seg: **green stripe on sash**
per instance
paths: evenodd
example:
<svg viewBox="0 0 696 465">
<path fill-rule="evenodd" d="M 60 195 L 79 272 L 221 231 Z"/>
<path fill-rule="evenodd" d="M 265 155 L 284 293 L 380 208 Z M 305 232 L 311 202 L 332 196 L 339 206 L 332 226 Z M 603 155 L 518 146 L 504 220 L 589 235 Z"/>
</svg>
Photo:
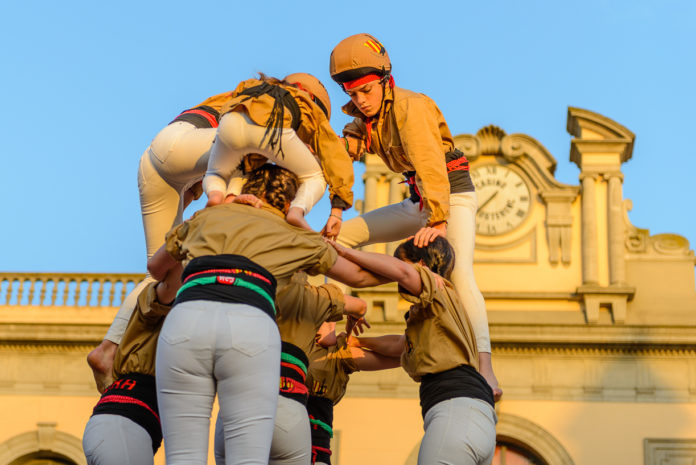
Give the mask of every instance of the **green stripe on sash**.
<svg viewBox="0 0 696 465">
<path fill-rule="evenodd" d="M 317 419 L 311 419 L 310 417 L 310 423 L 318 426 L 325 430 L 329 433 L 330 437 L 333 437 L 333 431 L 331 427 L 327 424 Z"/>
<path fill-rule="evenodd" d="M 230 284 L 222 283 L 217 282 L 218 276 L 207 276 L 194 279 L 183 284 L 177 293 L 177 298 L 181 292 L 191 287 L 199 285 L 220 284 L 231 285 L 245 288 L 254 291 L 264 297 L 270 304 L 275 314 L 275 304 L 274 300 L 264 289 L 257 285 L 246 281 L 238 277 L 234 277 L 234 282 Z M 306 373 L 306 368 L 304 370 Z"/>
<path fill-rule="evenodd" d="M 291 363 L 301 368 L 305 374 L 306 376 L 307 371 L 307 367 L 303 361 L 287 353 L 283 352 L 281 352 L 281 360 L 286 362 Z"/>
</svg>

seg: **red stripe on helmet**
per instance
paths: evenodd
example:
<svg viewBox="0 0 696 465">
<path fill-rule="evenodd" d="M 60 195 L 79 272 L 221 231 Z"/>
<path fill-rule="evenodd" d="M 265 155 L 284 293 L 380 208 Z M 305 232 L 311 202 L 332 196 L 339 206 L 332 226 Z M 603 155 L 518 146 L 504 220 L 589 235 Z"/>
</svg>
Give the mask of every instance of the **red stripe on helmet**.
<svg viewBox="0 0 696 465">
<path fill-rule="evenodd" d="M 358 86 L 365 84 L 369 82 L 377 81 L 381 79 L 381 76 L 373 73 L 374 74 L 368 74 L 360 78 L 350 81 L 343 83 L 344 89 L 349 90 Z"/>
</svg>

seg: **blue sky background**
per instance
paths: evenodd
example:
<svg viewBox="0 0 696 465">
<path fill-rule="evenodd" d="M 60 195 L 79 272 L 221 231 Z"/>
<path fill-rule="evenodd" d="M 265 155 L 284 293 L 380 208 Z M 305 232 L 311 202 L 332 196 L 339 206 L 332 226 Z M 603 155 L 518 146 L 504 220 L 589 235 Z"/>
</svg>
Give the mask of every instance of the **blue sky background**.
<svg viewBox="0 0 696 465">
<path fill-rule="evenodd" d="M 260 71 L 281 77 L 291 72 L 310 72 L 324 81 L 332 96 L 334 118 L 331 123 L 338 132 L 348 120 L 339 110 L 346 97 L 328 77 L 328 57 L 333 46 L 348 35 L 367 31 L 381 40 L 392 58 L 397 85 L 428 94 L 439 104 L 454 134 L 471 133 L 492 123 L 509 133 L 526 133 L 542 143 L 558 161 L 557 180 L 577 186 L 579 170 L 569 160 L 570 137 L 565 130 L 568 105 L 596 111 L 624 125 L 637 135 L 633 157 L 624 167 L 624 196 L 633 200 L 632 223 L 653 233 L 679 233 L 696 245 L 696 149 L 692 146 L 696 104 L 696 1 L 485 1 L 277 2 L 257 3 L 188 1 L 54 2 L 26 0 L 0 4 L 0 93 L 5 110 L 0 113 L 1 206 L 0 271 L 142 272 L 146 262 L 136 180 L 137 162 L 153 136 L 178 113 Z M 311 219 L 316 227 L 325 219 L 327 202 L 315 208 Z M 356 164 L 356 195 L 362 199 L 361 168 Z"/>
</svg>

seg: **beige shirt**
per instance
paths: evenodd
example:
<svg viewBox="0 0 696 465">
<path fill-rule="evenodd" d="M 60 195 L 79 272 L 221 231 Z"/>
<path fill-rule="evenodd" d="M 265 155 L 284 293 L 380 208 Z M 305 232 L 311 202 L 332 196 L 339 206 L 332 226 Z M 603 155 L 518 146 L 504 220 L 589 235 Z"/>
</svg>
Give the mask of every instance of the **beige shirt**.
<svg viewBox="0 0 696 465">
<path fill-rule="evenodd" d="M 336 286 L 332 284 L 324 284 L 320 286 L 312 286 L 307 281 L 307 275 L 302 272 L 294 273 L 287 285 L 278 288 L 276 294 L 277 322 L 282 341 L 290 343 L 298 347 L 308 355 L 312 349 L 318 329 L 326 321 L 338 321 L 342 319 L 345 301 L 342 291 Z"/>
<path fill-rule="evenodd" d="M 310 275 L 325 274 L 337 261 L 337 253 L 318 233 L 298 228 L 287 223 L 281 212 L 267 205 L 257 208 L 246 205 L 230 203 L 202 209 L 191 218 L 167 233 L 165 246 L 170 255 L 186 265 L 192 258 L 209 255 L 232 254 L 242 255 L 263 267 L 277 279 L 277 289 L 287 283 L 296 271 L 305 271 Z"/>
<path fill-rule="evenodd" d="M 352 161 L 345 148 L 332 128 L 323 110 L 313 102 L 307 93 L 291 85 L 277 84 L 289 92 L 297 103 L 301 114 L 301 120 L 300 127 L 296 131 L 298 138 L 310 147 L 317 158 L 329 187 L 331 198 L 338 197 L 345 203 L 347 209 L 353 204 L 352 186 L 354 181 L 352 165 Z M 262 84 L 262 80 L 250 79 L 240 83 L 232 93 L 234 97 L 227 101 L 221 110 L 221 114 L 232 111 L 245 112 L 254 123 L 260 126 L 265 126 L 270 116 L 276 100 L 268 94 L 255 98 L 239 94 L 246 89 Z M 288 111 L 284 111 L 283 127 L 288 128 L 292 127 L 292 114 Z"/>
<path fill-rule="evenodd" d="M 425 205 L 430 211 L 428 226 L 447 220 L 449 216 L 449 203 L 450 187 L 447 172 L 445 154 L 454 148 L 453 137 L 441 112 L 433 100 L 423 94 L 417 93 L 397 87 L 391 89 L 386 85 L 384 101 L 376 121 L 372 126 L 370 152 L 377 154 L 393 172 L 416 171 L 416 181 Z M 356 118 L 343 129 L 344 135 L 352 136 L 362 141 L 362 148 L 367 138 L 365 118 L 351 101 L 342 108 L 345 113 Z"/>
<path fill-rule="evenodd" d="M 310 363 L 306 383 L 309 390 L 309 395 L 328 398 L 336 405 L 345 394 L 350 374 L 359 370 L 344 337 L 339 337 L 336 345 L 327 349 L 319 345 L 315 344 L 309 356 Z"/>
<path fill-rule="evenodd" d="M 416 381 L 420 381 L 423 375 L 438 373 L 464 364 L 473 366 L 478 371 L 478 353 L 473 330 L 456 291 L 451 283 L 439 277 L 427 268 L 414 263 L 415 268 L 422 280 L 422 290 L 420 296 L 413 296 L 404 292 L 399 293 L 403 298 L 412 303 L 406 322 L 406 346 L 401 357 L 401 363 L 405 371 Z"/>
<path fill-rule="evenodd" d="M 113 376 L 115 380 L 128 373 L 140 373 L 155 376 L 155 357 L 158 337 L 165 317 L 171 308 L 171 306 L 158 303 L 155 288 L 158 283 L 154 282 L 147 285 L 138 296 L 136 305 L 115 355 L 113 366 Z"/>
<path fill-rule="evenodd" d="M 233 92 L 227 92 L 221 93 L 208 98 L 204 101 L 192 108 L 203 106 L 207 106 L 212 108 L 222 114 L 221 111 L 223 107 L 229 103 L 229 102 L 234 96 Z"/>
</svg>

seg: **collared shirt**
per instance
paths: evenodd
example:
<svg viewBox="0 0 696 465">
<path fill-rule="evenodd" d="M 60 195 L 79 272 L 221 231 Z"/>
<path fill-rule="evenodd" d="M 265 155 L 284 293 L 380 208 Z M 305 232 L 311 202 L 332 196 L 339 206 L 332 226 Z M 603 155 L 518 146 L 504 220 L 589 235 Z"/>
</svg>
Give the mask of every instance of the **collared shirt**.
<svg viewBox="0 0 696 465">
<path fill-rule="evenodd" d="M 339 336 L 336 345 L 327 349 L 318 344 L 314 345 L 309 357 L 310 363 L 306 383 L 310 395 L 328 398 L 336 405 L 345 394 L 350 374 L 359 370 L 344 336 Z"/>
<path fill-rule="evenodd" d="M 322 324 L 327 321 L 338 321 L 342 319 L 345 301 L 343 292 L 336 286 L 332 284 L 325 284 L 318 286 L 313 286 L 308 283 L 306 274 L 302 272 L 296 272 L 285 286 L 279 287 L 276 293 L 277 323 L 282 341 L 290 343 L 296 346 L 308 355 L 312 349 L 317 331 Z"/>
<path fill-rule="evenodd" d="M 158 303 L 155 288 L 158 283 L 154 282 L 147 285 L 138 296 L 136 305 L 115 355 L 113 366 L 113 376 L 115 380 L 128 373 L 138 373 L 155 376 L 155 360 L 157 341 L 164 319 L 171 308 L 171 306 Z"/>
<path fill-rule="evenodd" d="M 463 365 L 470 365 L 478 370 L 478 353 L 473 330 L 456 291 L 451 283 L 439 277 L 427 268 L 417 264 L 412 264 L 422 279 L 422 291 L 417 297 L 402 291 L 400 294 L 404 299 L 413 304 L 407 313 L 406 324 L 406 346 L 401 357 L 401 363 L 405 371 L 416 381 L 420 381 L 423 375 L 439 373 Z"/>
<path fill-rule="evenodd" d="M 307 93 L 291 85 L 277 84 L 282 88 L 288 91 L 297 103 L 301 114 L 300 126 L 296 131 L 298 138 L 310 147 L 319 161 L 325 178 L 328 184 L 333 206 L 337 197 L 342 201 L 345 209 L 350 208 L 353 202 L 352 186 L 354 181 L 352 165 L 352 160 L 330 125 L 326 115 L 320 107 L 313 102 Z M 253 122 L 260 126 L 265 126 L 272 112 L 275 102 L 274 98 L 269 95 L 264 95 L 254 98 L 240 94 L 245 90 L 264 83 L 257 79 L 250 79 L 240 83 L 233 93 L 233 97 L 221 108 L 221 114 L 233 111 L 246 113 Z M 289 129 L 292 125 L 292 116 L 289 111 L 284 111 L 283 127 Z"/>
<path fill-rule="evenodd" d="M 197 212 L 193 217 L 174 228 L 166 236 L 166 250 L 173 257 L 185 265 L 193 258 L 206 255 L 235 254 L 244 256 L 263 267 L 276 278 L 278 288 L 286 284 L 294 273 L 301 270 L 313 275 L 326 273 L 337 261 L 337 253 L 318 233 L 298 228 L 287 223 L 281 212 L 265 204 L 262 208 L 256 208 L 246 205 L 229 203 L 206 208 Z"/>
<path fill-rule="evenodd" d="M 450 187 L 447 172 L 445 154 L 454 148 L 453 138 L 441 112 L 433 100 L 425 95 L 397 87 L 392 89 L 385 85 L 385 97 L 377 119 L 372 127 L 370 152 L 377 154 L 391 171 L 398 172 L 415 171 L 417 183 L 425 205 L 430 211 L 428 226 L 447 220 L 449 216 L 449 201 Z M 345 126 L 343 134 L 365 141 L 367 137 L 365 121 L 365 117 L 351 101 L 343 107 L 343 112 L 356 118 Z"/>
</svg>

